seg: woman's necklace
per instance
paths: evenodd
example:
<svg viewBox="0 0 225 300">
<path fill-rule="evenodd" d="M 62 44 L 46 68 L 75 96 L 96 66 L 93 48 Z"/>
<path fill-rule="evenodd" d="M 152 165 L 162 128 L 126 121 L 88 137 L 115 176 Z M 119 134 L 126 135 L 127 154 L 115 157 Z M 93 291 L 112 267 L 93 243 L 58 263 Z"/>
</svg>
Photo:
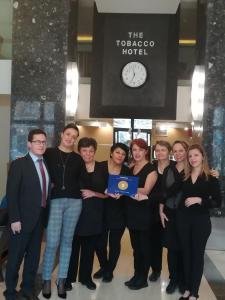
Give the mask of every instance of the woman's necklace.
<svg viewBox="0 0 225 300">
<path fill-rule="evenodd" d="M 84 164 L 86 165 L 86 169 L 88 173 L 94 172 L 95 165 L 95 161 L 92 162 L 88 164 Z"/>
<path fill-rule="evenodd" d="M 65 184 L 65 177 L 66 167 L 70 156 L 72 152 L 66 154 L 68 155 L 66 157 L 64 161 L 62 155 L 60 148 L 59 150 L 59 154 L 62 165 L 63 170 L 62 175 L 62 185 L 61 189 L 64 190 L 66 189 Z"/>
<path fill-rule="evenodd" d="M 111 161 L 108 161 L 108 168 L 109 174 L 114 175 L 119 175 L 121 171 L 121 167 L 119 164 L 118 166 L 113 164 Z"/>
<path fill-rule="evenodd" d="M 163 174 L 164 170 L 169 164 L 171 162 L 167 161 L 164 161 L 166 162 L 162 161 L 164 162 L 158 163 L 158 172 L 159 174 Z"/>
</svg>

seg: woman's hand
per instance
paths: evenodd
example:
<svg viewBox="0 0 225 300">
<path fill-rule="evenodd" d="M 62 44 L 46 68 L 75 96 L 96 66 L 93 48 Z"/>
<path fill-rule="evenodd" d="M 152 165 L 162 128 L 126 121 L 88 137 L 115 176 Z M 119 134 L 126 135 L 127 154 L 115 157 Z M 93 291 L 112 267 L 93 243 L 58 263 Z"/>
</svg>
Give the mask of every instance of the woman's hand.
<svg viewBox="0 0 225 300">
<path fill-rule="evenodd" d="M 168 223 L 169 220 L 164 212 L 160 212 L 160 217 L 163 228 L 167 227 L 165 225 L 165 221 L 167 221 Z"/>
<path fill-rule="evenodd" d="M 91 190 L 85 189 L 81 189 L 82 194 L 82 198 L 85 199 L 95 197 L 95 192 Z"/>
<path fill-rule="evenodd" d="M 140 193 L 138 193 L 129 197 L 133 198 L 132 199 L 139 201 L 148 200 L 148 196 Z"/>
<path fill-rule="evenodd" d="M 22 228 L 21 223 L 22 222 L 17 221 L 19 222 L 15 222 L 11 223 L 11 229 L 13 233 L 13 234 L 20 233 Z"/>
<path fill-rule="evenodd" d="M 195 204 L 201 204 L 202 200 L 200 197 L 190 197 L 186 198 L 185 202 L 185 206 L 188 207 L 189 207 Z"/>
<path fill-rule="evenodd" d="M 214 177 L 219 178 L 219 174 L 220 175 L 218 171 L 213 169 L 210 170 L 210 175 Z"/>
<path fill-rule="evenodd" d="M 115 199 L 119 199 L 122 195 L 118 193 L 112 194 L 114 193 L 108 193 L 107 188 L 104 193 L 110 197 Z"/>
</svg>

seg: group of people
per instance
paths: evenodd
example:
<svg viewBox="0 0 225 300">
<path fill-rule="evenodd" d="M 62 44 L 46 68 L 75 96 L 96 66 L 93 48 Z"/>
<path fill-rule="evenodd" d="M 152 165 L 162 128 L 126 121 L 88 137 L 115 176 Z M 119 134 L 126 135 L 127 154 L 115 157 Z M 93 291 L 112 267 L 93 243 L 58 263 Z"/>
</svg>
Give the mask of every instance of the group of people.
<svg viewBox="0 0 225 300">
<path fill-rule="evenodd" d="M 35 277 L 38 268 L 43 229 L 46 225 L 46 245 L 44 254 L 42 276 L 43 280 L 42 293 L 48 300 L 51 296 L 51 278 L 58 247 L 59 251 L 58 259 L 59 263 L 58 274 L 56 281 L 58 296 L 65 299 L 68 291 L 73 288 L 72 283 L 77 280 L 91 290 L 97 289 L 92 277 L 94 256 L 96 252 L 100 267 L 93 277 L 102 278 L 102 282 L 111 282 L 120 253 L 120 243 L 126 227 L 129 231 L 130 240 L 133 251 L 133 262 L 134 274 L 125 284 L 130 290 L 138 290 L 148 286 L 148 274 L 151 267 L 150 281 L 156 281 L 160 276 L 162 265 L 162 247 L 168 248 L 168 267 L 170 280 L 166 290 L 170 295 L 178 286 L 182 295 L 179 299 L 194 300 L 198 298 L 198 292 L 203 271 L 205 246 L 211 231 L 209 208 L 218 207 L 221 203 L 218 173 L 209 169 L 205 153 L 201 145 L 197 144 L 189 146 L 183 141 L 177 141 L 171 146 L 167 141 L 157 141 L 155 147 L 156 160 L 150 163 L 147 143 L 142 139 L 134 139 L 130 144 L 130 149 L 122 143 L 116 143 L 111 147 L 109 160 L 101 162 L 94 161 L 97 148 L 96 139 L 84 137 L 78 141 L 78 154 L 74 152 L 74 144 L 79 135 L 79 131 L 75 124 L 70 123 L 63 130 L 59 147 L 46 149 L 46 133 L 40 129 L 33 129 L 28 136 L 28 155 L 12 162 L 7 179 L 7 195 L 10 229 L 10 241 L 6 275 L 6 289 L 4 293 L 6 300 L 37 300 L 34 290 Z M 107 191 L 109 175 L 138 176 L 138 189 L 135 195 L 112 194 Z M 24 264 L 21 288 L 17 295 L 16 289 L 19 269 L 24 258 Z M 170 160 L 171 149 L 174 156 L 175 161 Z M 132 160 L 128 162 L 129 149 Z"/>
</svg>

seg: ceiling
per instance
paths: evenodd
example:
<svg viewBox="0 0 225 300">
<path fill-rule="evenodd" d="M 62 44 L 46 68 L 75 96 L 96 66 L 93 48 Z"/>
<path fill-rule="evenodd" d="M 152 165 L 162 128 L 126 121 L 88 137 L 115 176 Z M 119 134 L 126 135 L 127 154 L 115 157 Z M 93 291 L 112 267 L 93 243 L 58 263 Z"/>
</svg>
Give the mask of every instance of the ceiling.
<svg viewBox="0 0 225 300">
<path fill-rule="evenodd" d="M 140 1 L 132 0 L 97 0 L 97 5 L 99 10 L 108 12 L 112 11 L 116 11 L 118 13 L 124 13 L 128 7 L 129 3 L 129 11 L 133 13 L 142 13 L 143 11 L 151 13 L 149 11 L 159 12 L 160 10 L 165 12 L 166 10 L 172 13 L 177 5 L 178 0 L 138 0 Z M 197 0 L 181 0 L 180 25 L 180 39 L 196 39 L 197 10 Z M 94 0 L 79 0 L 78 23 L 78 34 L 83 35 L 92 36 L 93 28 L 93 14 Z M 170 8 L 167 4 L 165 7 L 165 2 L 170 4 Z"/>
</svg>

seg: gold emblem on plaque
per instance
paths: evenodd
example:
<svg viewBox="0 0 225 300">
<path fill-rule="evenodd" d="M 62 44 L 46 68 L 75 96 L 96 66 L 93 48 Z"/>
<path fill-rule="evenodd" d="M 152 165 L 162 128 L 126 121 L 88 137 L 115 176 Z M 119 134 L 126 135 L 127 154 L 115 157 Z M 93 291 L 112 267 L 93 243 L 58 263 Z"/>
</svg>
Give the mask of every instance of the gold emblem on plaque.
<svg viewBox="0 0 225 300">
<path fill-rule="evenodd" d="M 121 190 L 126 190 L 128 188 L 128 184 L 127 181 L 121 180 L 123 181 L 118 182 L 118 188 Z"/>
</svg>

